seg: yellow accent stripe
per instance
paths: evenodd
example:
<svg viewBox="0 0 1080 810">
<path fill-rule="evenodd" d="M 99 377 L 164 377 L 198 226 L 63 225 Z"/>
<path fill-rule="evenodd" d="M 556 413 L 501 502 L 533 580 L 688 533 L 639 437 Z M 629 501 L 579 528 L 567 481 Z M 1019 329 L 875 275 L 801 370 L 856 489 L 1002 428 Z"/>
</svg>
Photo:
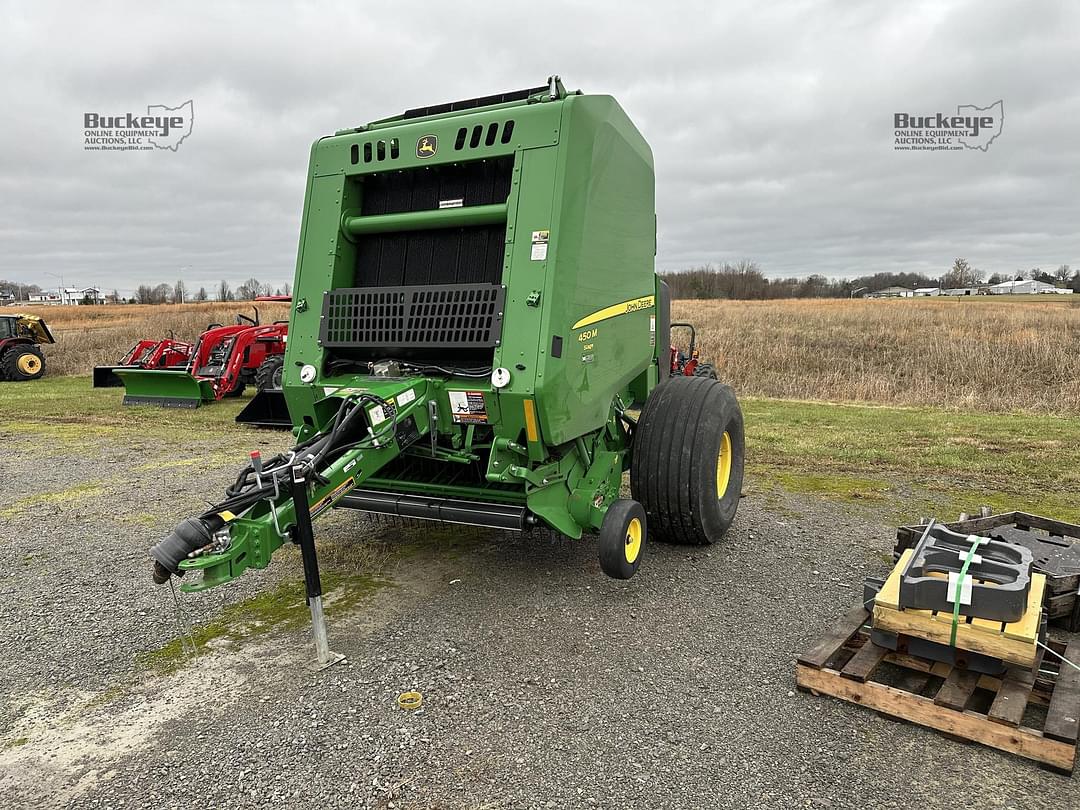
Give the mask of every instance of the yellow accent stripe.
<svg viewBox="0 0 1080 810">
<path fill-rule="evenodd" d="M 524 413 L 525 419 L 527 440 L 530 442 L 539 442 L 539 436 L 534 403 L 532 399 L 524 399 Z"/>
<path fill-rule="evenodd" d="M 225 510 L 218 514 L 222 520 L 227 523 L 235 519 L 236 516 L 230 511 Z"/>
<path fill-rule="evenodd" d="M 650 295 L 615 304 L 604 308 L 582 318 L 573 325 L 572 329 L 576 329 L 618 316 L 654 307 L 655 297 Z"/>
</svg>

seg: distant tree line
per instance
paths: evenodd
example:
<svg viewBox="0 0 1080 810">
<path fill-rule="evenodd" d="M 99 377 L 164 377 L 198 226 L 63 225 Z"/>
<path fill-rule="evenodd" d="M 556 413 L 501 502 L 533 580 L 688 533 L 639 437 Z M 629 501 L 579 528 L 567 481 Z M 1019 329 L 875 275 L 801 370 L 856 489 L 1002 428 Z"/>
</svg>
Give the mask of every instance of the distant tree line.
<svg viewBox="0 0 1080 810">
<path fill-rule="evenodd" d="M 247 301 L 263 295 L 290 295 L 292 285 L 288 283 L 276 288 L 271 284 L 262 282 L 252 276 L 234 289 L 226 280 L 221 280 L 213 291 L 213 296 L 204 286 L 191 293 L 182 279 L 178 279 L 173 285 L 163 283 L 155 286 L 139 285 L 131 302 L 142 304 L 155 304 L 205 302 L 211 299 L 224 302 L 231 301 Z"/>
<path fill-rule="evenodd" d="M 794 298 L 844 298 L 863 295 L 890 287 L 918 288 L 935 287 L 951 288 L 975 286 L 983 283 L 985 274 L 962 258 L 957 258 L 947 272 L 936 278 L 920 273 L 898 272 L 880 272 L 846 279 L 831 279 L 819 274 L 802 277 L 769 278 L 754 261 L 725 262 L 718 265 L 708 264 L 683 271 L 661 273 L 675 299 L 744 299 L 767 300 Z M 1050 274 L 1038 268 L 1007 274 L 995 273 L 984 281 L 990 285 L 1010 280 L 1031 279 L 1080 291 L 1080 273 L 1063 264 Z"/>
</svg>

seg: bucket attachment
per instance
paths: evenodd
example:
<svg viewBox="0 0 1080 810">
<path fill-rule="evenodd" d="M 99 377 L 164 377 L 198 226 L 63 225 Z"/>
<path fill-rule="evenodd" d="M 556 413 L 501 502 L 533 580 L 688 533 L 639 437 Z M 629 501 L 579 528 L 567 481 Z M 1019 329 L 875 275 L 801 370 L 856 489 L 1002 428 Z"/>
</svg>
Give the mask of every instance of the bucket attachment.
<svg viewBox="0 0 1080 810">
<path fill-rule="evenodd" d="M 122 387 L 123 383 L 118 375 L 114 372 L 118 369 L 130 368 L 127 366 L 95 366 L 93 370 L 93 388 L 118 387 Z"/>
<path fill-rule="evenodd" d="M 293 425 L 282 390 L 278 389 L 259 390 L 253 398 L 235 418 L 236 422 L 260 427 L 276 429 L 291 429 Z"/>
<path fill-rule="evenodd" d="M 166 407 L 189 408 L 197 408 L 205 401 L 213 401 L 214 394 L 211 380 L 198 379 L 185 371 L 153 369 L 118 368 L 114 371 L 122 381 L 126 391 L 123 401 L 123 405 L 137 405 L 148 404 Z"/>
</svg>

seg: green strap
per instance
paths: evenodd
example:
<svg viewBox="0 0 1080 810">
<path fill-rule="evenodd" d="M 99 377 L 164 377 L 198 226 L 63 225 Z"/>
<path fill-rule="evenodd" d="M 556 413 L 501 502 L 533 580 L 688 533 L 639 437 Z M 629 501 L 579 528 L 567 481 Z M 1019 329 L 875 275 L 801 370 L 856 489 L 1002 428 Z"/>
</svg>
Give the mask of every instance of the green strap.
<svg viewBox="0 0 1080 810">
<path fill-rule="evenodd" d="M 954 603 L 951 632 L 949 646 L 955 647 L 959 619 L 960 605 L 960 601 L 963 584 L 969 567 L 975 552 L 981 543 L 982 538 L 976 537 L 971 546 L 959 573 L 954 594 Z"/>
</svg>

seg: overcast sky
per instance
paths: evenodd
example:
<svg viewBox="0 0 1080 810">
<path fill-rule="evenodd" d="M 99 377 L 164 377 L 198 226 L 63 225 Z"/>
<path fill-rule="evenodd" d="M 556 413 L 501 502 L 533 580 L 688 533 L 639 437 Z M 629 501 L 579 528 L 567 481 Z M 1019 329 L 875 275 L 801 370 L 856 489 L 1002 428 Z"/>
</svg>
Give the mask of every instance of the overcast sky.
<svg viewBox="0 0 1080 810">
<path fill-rule="evenodd" d="M 426 104 L 542 84 L 550 73 L 561 73 L 568 87 L 618 97 L 652 146 L 657 170 L 660 269 L 673 270 L 723 260 L 755 259 L 769 275 L 847 276 L 883 270 L 914 270 L 939 275 L 960 255 L 988 273 L 1080 263 L 1080 4 L 967 2 L 897 3 L 808 2 L 642 3 L 620 2 L 532 3 L 352 2 L 344 3 L 0 3 L 0 277 L 54 286 L 60 282 L 130 291 L 139 284 L 186 279 L 190 288 L 254 276 L 278 284 L 292 280 L 309 145 L 317 136 Z M 193 100 L 194 130 L 175 152 L 85 152 L 83 146 L 83 113 L 120 114 L 159 104 L 175 106 Z M 957 105 L 988 106 L 1001 99 L 1006 114 L 1001 134 L 985 152 L 896 152 L 893 145 L 893 113 L 954 113 Z"/>
</svg>

